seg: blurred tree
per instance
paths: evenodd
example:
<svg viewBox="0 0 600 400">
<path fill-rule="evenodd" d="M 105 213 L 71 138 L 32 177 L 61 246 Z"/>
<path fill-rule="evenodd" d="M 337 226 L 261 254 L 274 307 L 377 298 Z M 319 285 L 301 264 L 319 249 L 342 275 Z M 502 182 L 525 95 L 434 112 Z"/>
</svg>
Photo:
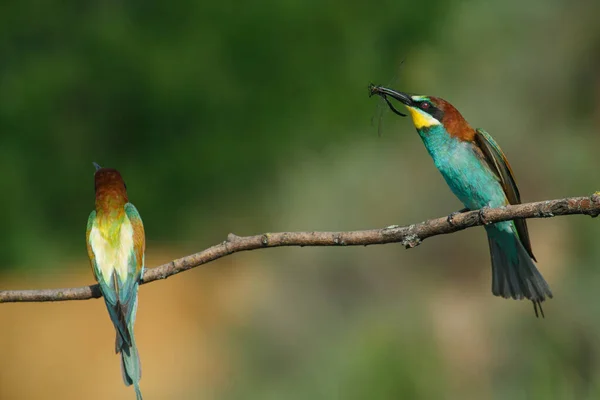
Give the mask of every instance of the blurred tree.
<svg viewBox="0 0 600 400">
<path fill-rule="evenodd" d="M 92 206 L 92 161 L 121 170 L 148 224 L 150 240 L 172 240 L 197 234 L 189 219 L 207 222 L 216 210 L 233 204 L 231 213 L 246 213 L 235 206 L 240 198 L 248 199 L 256 188 L 268 181 L 278 165 L 303 148 L 321 149 L 358 133 L 353 127 L 366 124 L 373 105 L 364 98 L 369 80 L 394 74 L 394 67 L 412 46 L 418 46 L 435 32 L 431 28 L 449 5 L 444 2 L 385 1 L 380 4 L 306 1 L 271 1 L 241 5 L 235 2 L 149 1 L 54 2 L 33 0 L 3 3 L 0 7 L 0 163 L 3 172 L 0 184 L 2 209 L 7 211 L 0 240 L 0 268 L 47 259 L 49 254 L 81 250 L 83 225 Z"/>
</svg>

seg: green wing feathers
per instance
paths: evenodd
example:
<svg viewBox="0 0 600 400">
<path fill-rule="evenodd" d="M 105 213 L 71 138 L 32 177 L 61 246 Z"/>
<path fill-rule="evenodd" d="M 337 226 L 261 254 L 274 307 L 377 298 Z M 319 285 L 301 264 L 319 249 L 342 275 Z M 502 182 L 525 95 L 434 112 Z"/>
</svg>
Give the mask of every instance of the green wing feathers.
<svg viewBox="0 0 600 400">
<path fill-rule="evenodd" d="M 144 269 L 145 235 L 142 220 L 136 208 L 128 202 L 117 216 L 113 215 L 104 216 L 99 222 L 96 211 L 92 211 L 87 221 L 86 240 L 87 248 L 93 273 L 100 286 L 110 317 L 116 331 L 115 351 L 121 354 L 121 361 L 123 378 L 126 385 L 134 385 L 137 400 L 143 400 L 139 384 L 141 377 L 141 367 L 134 337 L 134 325 L 136 317 L 138 287 Z"/>
<path fill-rule="evenodd" d="M 125 213 L 132 227 L 133 233 L 133 246 L 129 257 L 127 279 L 124 283 L 117 279 L 121 285 L 118 289 L 119 299 L 125 315 L 132 325 L 135 319 L 135 315 L 137 300 L 137 294 L 140 280 L 143 272 L 145 247 L 145 236 L 142 219 L 139 213 L 133 204 L 127 203 L 125 206 Z"/>
<path fill-rule="evenodd" d="M 97 265 L 99 260 L 94 251 L 90 238 L 97 216 L 95 211 L 91 212 L 88 222 L 86 235 L 88 251 L 94 274 L 100 286 L 112 321 L 122 342 L 130 346 L 132 342 L 131 333 L 135 318 L 139 282 L 143 267 L 145 244 L 143 226 L 139 214 L 133 205 L 127 204 L 124 208 L 126 218 L 114 221 L 114 224 L 121 224 L 121 233 L 129 220 L 132 231 L 132 241 L 127 243 L 117 242 L 110 246 L 128 246 L 122 250 L 127 252 L 127 264 L 122 266 L 112 265 Z M 104 276 L 108 272 L 111 276 Z M 118 247 L 112 247 L 117 251 Z M 116 261 L 112 257 L 111 262 Z"/>
<path fill-rule="evenodd" d="M 126 214 L 129 219 L 133 229 L 133 237 L 135 256 L 135 269 L 140 275 L 143 273 L 145 248 L 145 233 L 143 223 L 140 214 L 134 205 L 128 202 L 125 206 L 125 210 Z"/>
<path fill-rule="evenodd" d="M 506 194 L 510 204 L 520 204 L 520 194 L 513 175 L 511 167 L 499 146 L 491 136 L 485 131 L 481 129 L 477 129 L 475 138 L 477 143 L 484 153 L 487 162 L 491 165 L 493 170 L 498 176 Z"/>
<path fill-rule="evenodd" d="M 90 262 L 94 275 L 96 274 L 95 269 L 95 256 L 93 252 L 90 240 L 90 235 L 96 216 L 96 212 L 95 210 L 90 213 L 87 223 L 86 236 L 86 241 L 88 256 L 90 260 Z"/>
<path fill-rule="evenodd" d="M 477 145 L 482 151 L 486 161 L 493 172 L 497 175 L 506 195 L 509 204 L 513 205 L 521 203 L 519 191 L 510 165 L 504 154 L 497 143 L 485 130 L 477 128 L 476 131 L 475 140 Z M 537 261 L 532 252 L 526 221 L 523 219 L 514 219 L 514 223 L 519 239 L 532 259 Z"/>
</svg>

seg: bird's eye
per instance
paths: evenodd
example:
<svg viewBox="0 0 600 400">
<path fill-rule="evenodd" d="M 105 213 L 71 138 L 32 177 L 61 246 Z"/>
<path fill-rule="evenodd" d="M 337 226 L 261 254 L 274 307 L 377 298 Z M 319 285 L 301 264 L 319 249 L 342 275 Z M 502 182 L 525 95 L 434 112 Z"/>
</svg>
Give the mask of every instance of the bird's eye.
<svg viewBox="0 0 600 400">
<path fill-rule="evenodd" d="M 424 110 L 428 110 L 430 108 L 431 104 L 429 102 L 425 101 L 420 104 L 420 108 Z"/>
</svg>

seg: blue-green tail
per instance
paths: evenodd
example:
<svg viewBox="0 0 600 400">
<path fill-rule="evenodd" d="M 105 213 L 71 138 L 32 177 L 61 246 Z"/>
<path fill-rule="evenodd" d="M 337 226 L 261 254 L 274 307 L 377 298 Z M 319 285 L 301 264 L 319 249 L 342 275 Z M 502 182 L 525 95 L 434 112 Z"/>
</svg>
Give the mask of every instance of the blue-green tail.
<svg viewBox="0 0 600 400">
<path fill-rule="evenodd" d="M 141 377 L 141 365 L 139 356 L 133 335 L 131 330 L 131 345 L 128 344 L 122 341 L 120 336 L 117 332 L 117 352 L 120 352 L 121 356 L 121 367 L 124 383 L 128 386 L 133 385 L 136 395 L 136 400 L 143 400 L 139 384 Z"/>
<path fill-rule="evenodd" d="M 521 299 L 525 298 L 532 301 L 536 315 L 538 317 L 538 307 L 542 317 L 544 316 L 541 303 L 548 298 L 552 298 L 552 292 L 518 237 L 513 227 L 513 222 L 492 225 L 486 228 L 490 248 L 492 264 L 492 291 L 494 295 L 506 298 Z"/>
</svg>

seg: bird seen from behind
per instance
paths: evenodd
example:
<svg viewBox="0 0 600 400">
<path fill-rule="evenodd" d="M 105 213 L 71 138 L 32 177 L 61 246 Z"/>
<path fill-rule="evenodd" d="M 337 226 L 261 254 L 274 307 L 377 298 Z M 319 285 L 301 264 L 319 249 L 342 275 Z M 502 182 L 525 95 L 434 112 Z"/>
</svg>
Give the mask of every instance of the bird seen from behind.
<svg viewBox="0 0 600 400">
<path fill-rule="evenodd" d="M 117 169 L 103 168 L 95 163 L 96 171 L 94 175 L 95 185 L 95 209 L 88 218 L 86 237 L 87 249 L 93 273 L 103 295 L 108 312 L 116 331 L 115 351 L 121 355 L 121 369 L 124 382 L 128 386 L 133 384 L 137 400 L 143 400 L 139 384 L 141 377 L 141 366 L 134 336 L 134 324 L 136 316 L 138 288 L 144 269 L 145 235 L 142 220 L 135 206 L 129 202 L 125 183 Z"/>
</svg>

